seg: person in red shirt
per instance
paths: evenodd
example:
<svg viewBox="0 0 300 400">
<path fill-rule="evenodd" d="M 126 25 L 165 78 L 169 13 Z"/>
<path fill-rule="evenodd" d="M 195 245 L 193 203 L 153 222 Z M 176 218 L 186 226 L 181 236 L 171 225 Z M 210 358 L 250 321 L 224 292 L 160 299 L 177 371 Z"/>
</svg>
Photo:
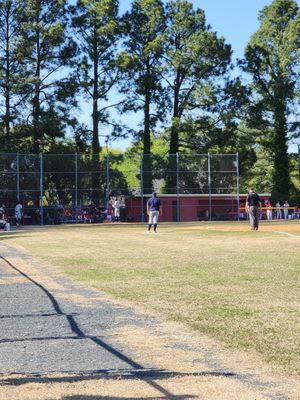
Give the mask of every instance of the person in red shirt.
<svg viewBox="0 0 300 400">
<path fill-rule="evenodd" d="M 267 220 L 272 220 L 272 205 L 269 199 L 266 203 L 266 208 Z"/>
<path fill-rule="evenodd" d="M 243 220 L 245 219 L 245 205 L 244 203 L 240 203 L 239 210 L 239 218 Z"/>
</svg>

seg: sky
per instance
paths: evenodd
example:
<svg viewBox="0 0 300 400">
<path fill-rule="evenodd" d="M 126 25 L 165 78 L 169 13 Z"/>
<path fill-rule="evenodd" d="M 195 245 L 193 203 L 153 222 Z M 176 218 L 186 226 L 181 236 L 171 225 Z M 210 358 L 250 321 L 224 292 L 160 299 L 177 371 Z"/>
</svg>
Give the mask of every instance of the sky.
<svg viewBox="0 0 300 400">
<path fill-rule="evenodd" d="M 207 24 L 211 25 L 212 30 L 217 32 L 219 36 L 224 36 L 227 42 L 232 45 L 234 52 L 233 57 L 242 57 L 244 48 L 249 40 L 252 33 L 256 31 L 259 25 L 258 18 L 258 13 L 263 7 L 272 3 L 272 0 L 190 0 L 194 5 L 195 9 L 200 8 L 204 10 L 205 12 Z M 120 12 L 121 14 L 130 9 L 131 0 L 120 0 Z"/>
<path fill-rule="evenodd" d="M 217 32 L 218 36 L 223 36 L 228 44 L 231 44 L 233 52 L 232 60 L 243 57 L 244 50 L 251 36 L 259 27 L 258 14 L 264 7 L 271 4 L 273 0 L 190 0 L 193 4 L 195 9 L 200 8 L 205 11 L 206 21 L 211 27 L 213 31 Z M 126 11 L 130 10 L 131 0 L 120 0 L 120 14 L 122 14 Z M 113 142 L 113 147 L 125 148 L 130 145 L 130 140 L 125 140 L 121 141 Z M 132 116 L 130 121 L 138 121 L 136 116 Z M 300 7 L 300 0 L 297 0 L 298 3 Z"/>
</svg>

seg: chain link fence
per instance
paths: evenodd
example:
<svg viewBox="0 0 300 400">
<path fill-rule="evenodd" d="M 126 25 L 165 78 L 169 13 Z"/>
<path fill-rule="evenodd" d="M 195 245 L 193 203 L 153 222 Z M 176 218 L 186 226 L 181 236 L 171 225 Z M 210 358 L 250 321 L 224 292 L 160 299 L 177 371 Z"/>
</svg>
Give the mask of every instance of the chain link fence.
<svg viewBox="0 0 300 400">
<path fill-rule="evenodd" d="M 99 222 L 113 218 L 112 204 L 117 197 L 121 203 L 121 221 L 146 221 L 146 201 L 154 190 L 163 198 L 164 220 L 177 221 L 208 219 L 239 219 L 239 187 L 238 154 L 179 154 L 162 156 L 154 155 L 144 155 L 137 161 L 123 163 L 122 155 L 118 157 L 108 154 L 104 157 L 76 154 L 42 154 L 0 153 L 0 203 L 5 206 L 7 218 L 13 222 L 15 205 L 18 200 L 23 204 L 23 224 L 53 224 L 65 222 Z"/>
</svg>

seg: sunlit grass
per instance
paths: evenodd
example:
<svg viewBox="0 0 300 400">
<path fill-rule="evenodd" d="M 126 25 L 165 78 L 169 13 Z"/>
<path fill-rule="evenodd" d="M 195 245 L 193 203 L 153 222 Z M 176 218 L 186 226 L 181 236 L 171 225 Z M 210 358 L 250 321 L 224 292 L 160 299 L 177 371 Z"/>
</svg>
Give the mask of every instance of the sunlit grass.
<svg viewBox="0 0 300 400">
<path fill-rule="evenodd" d="M 7 243 L 22 245 L 34 255 L 49 263 L 57 266 L 74 279 L 97 288 L 119 299 L 123 299 L 160 314 L 162 318 L 179 321 L 220 340 L 229 346 L 258 353 L 264 360 L 278 364 L 293 374 L 300 374 L 300 282 L 299 278 L 300 264 L 300 223 L 291 221 L 286 230 L 284 224 L 262 225 L 262 231 L 250 232 L 247 224 L 211 224 L 207 223 L 189 224 L 170 224 L 160 225 L 158 234 L 146 234 L 144 225 L 113 225 L 60 227 L 25 232 L 17 237 L 7 236 Z"/>
</svg>

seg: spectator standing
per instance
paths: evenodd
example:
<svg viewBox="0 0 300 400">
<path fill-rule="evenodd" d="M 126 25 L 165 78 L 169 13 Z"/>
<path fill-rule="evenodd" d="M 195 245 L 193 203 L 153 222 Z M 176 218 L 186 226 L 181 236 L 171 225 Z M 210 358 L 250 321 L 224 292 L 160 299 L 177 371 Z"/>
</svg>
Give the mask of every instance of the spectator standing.
<svg viewBox="0 0 300 400">
<path fill-rule="evenodd" d="M 272 205 L 269 199 L 266 204 L 266 208 L 267 220 L 272 220 Z"/>
<path fill-rule="evenodd" d="M 120 202 L 117 197 L 116 200 L 115 200 L 113 205 L 114 211 L 114 217 L 115 221 L 120 221 Z"/>
<path fill-rule="evenodd" d="M 298 219 L 300 218 L 300 206 L 298 205 L 297 205 L 294 210 L 294 216 L 297 220 Z"/>
<path fill-rule="evenodd" d="M 60 202 L 57 206 L 57 217 L 58 223 L 62 223 L 63 222 L 64 214 L 64 207 Z"/>
<path fill-rule="evenodd" d="M 286 199 L 283 205 L 284 209 L 284 219 L 288 219 L 289 208 L 290 206 L 287 200 Z"/>
<path fill-rule="evenodd" d="M 15 215 L 16 225 L 19 226 L 20 226 L 22 218 L 23 210 L 23 209 L 22 205 L 20 201 L 18 201 L 15 207 Z"/>
<path fill-rule="evenodd" d="M 4 229 L 4 231 L 7 224 L 5 220 L 5 211 L 4 206 L 3 204 L 0 208 L 0 229 Z"/>
<path fill-rule="evenodd" d="M 147 214 L 149 217 L 148 228 L 147 233 L 150 233 L 152 224 L 153 224 L 154 230 L 155 234 L 156 233 L 158 221 L 158 217 L 162 214 L 162 211 L 161 202 L 156 193 L 155 192 L 151 195 L 153 196 L 148 200 L 147 205 Z"/>
<path fill-rule="evenodd" d="M 5 207 L 3 204 L 0 208 L 0 218 L 1 220 L 5 220 Z"/>
<path fill-rule="evenodd" d="M 107 222 L 112 222 L 112 216 L 110 210 L 106 210 L 107 212 L 106 218 Z"/>
<path fill-rule="evenodd" d="M 41 213 L 42 211 L 40 207 L 37 207 L 35 211 L 35 221 L 37 224 L 41 224 Z"/>
<path fill-rule="evenodd" d="M 244 203 L 240 203 L 239 212 L 239 218 L 243 220 L 245 219 L 245 205 Z"/>
<path fill-rule="evenodd" d="M 259 195 L 255 192 L 253 188 L 251 187 L 248 194 L 246 201 L 246 210 L 249 214 L 249 217 L 251 230 L 258 230 L 259 220 L 259 208 L 261 208 L 261 203 Z"/>
<path fill-rule="evenodd" d="M 275 205 L 276 209 L 276 217 L 277 219 L 281 219 L 282 215 L 281 214 L 281 205 L 279 201 L 277 201 Z"/>
</svg>

